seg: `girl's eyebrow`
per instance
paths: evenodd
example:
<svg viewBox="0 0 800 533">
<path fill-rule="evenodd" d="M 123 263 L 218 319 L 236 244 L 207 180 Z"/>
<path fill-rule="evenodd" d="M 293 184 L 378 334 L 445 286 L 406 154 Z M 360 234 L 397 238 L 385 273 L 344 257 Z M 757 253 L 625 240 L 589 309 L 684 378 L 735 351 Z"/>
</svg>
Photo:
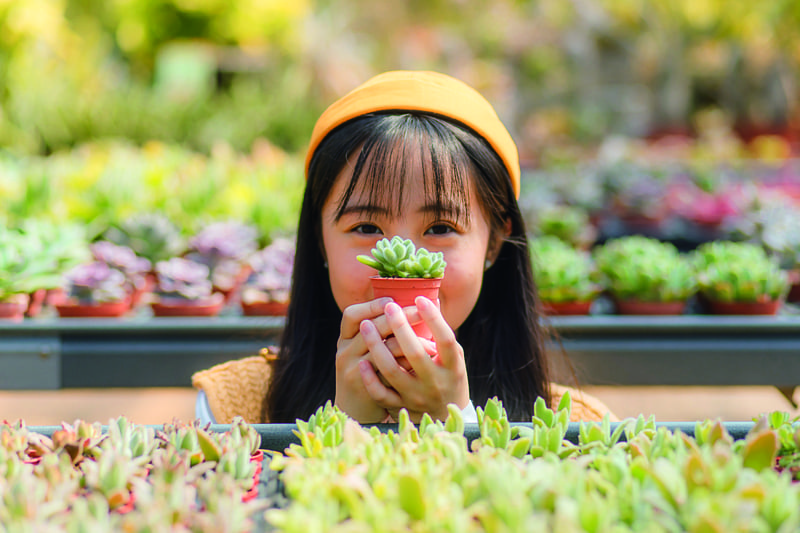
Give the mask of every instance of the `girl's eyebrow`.
<svg viewBox="0 0 800 533">
<path fill-rule="evenodd" d="M 420 207 L 419 211 L 425 213 L 438 213 L 443 214 L 449 216 L 460 217 L 462 209 L 458 205 L 447 203 L 442 204 L 426 204 Z"/>
<path fill-rule="evenodd" d="M 368 214 L 388 216 L 390 213 L 388 208 L 367 204 L 356 204 L 354 205 L 349 205 L 342 208 L 339 214 L 339 217 L 354 213 L 361 214 L 368 213 Z"/>
</svg>

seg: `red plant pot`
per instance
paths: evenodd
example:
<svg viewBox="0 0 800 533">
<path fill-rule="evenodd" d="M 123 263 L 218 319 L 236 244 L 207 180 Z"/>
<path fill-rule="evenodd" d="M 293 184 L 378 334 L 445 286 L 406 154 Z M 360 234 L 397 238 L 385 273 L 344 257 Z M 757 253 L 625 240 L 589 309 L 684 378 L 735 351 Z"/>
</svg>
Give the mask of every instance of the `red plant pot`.
<svg viewBox="0 0 800 533">
<path fill-rule="evenodd" d="M 622 315 L 682 315 L 686 306 L 686 301 L 666 302 L 651 302 L 635 300 L 615 300 L 618 313 Z"/>
<path fill-rule="evenodd" d="M 155 274 L 149 273 L 145 275 L 145 280 L 142 287 L 132 290 L 130 296 L 130 304 L 131 308 L 135 308 L 140 304 L 143 296 L 153 291 L 157 282 L 157 278 Z"/>
<path fill-rule="evenodd" d="M 543 307 L 544 311 L 547 315 L 554 316 L 583 315 L 588 315 L 593 302 L 590 300 L 588 301 L 578 301 L 556 302 L 543 302 Z"/>
<path fill-rule="evenodd" d="M 161 298 L 157 301 L 150 304 L 154 315 L 158 317 L 217 316 L 225 304 L 225 299 L 221 293 L 214 293 L 210 298 L 194 301 L 175 298 Z"/>
<path fill-rule="evenodd" d="M 796 302 L 800 302 L 800 270 L 796 269 L 788 271 L 788 277 L 791 284 L 790 289 L 787 295 L 786 300 L 793 303 Z"/>
<path fill-rule="evenodd" d="M 88 304 L 73 302 L 68 300 L 54 305 L 60 317 L 65 318 L 112 317 L 119 317 L 130 311 L 130 297 L 119 301 Z"/>
<path fill-rule="evenodd" d="M 47 289 L 38 289 L 29 295 L 29 301 L 24 314 L 29 317 L 35 317 L 39 315 L 44 304 L 47 293 Z"/>
<path fill-rule="evenodd" d="M 29 301 L 29 296 L 26 294 L 17 294 L 10 297 L 5 301 L 0 302 L 0 319 L 18 322 L 23 320 L 25 312 L 28 307 Z"/>
<path fill-rule="evenodd" d="M 749 302 L 724 302 L 712 300 L 708 303 L 713 314 L 726 315 L 773 315 L 777 314 L 783 304 L 782 300 Z"/>
<path fill-rule="evenodd" d="M 390 297 L 401 307 L 414 306 L 416 296 L 424 296 L 435 303 L 437 300 L 442 278 L 429 279 L 419 278 L 384 278 L 377 275 L 370 278 L 372 285 L 374 298 Z M 418 336 L 429 340 L 434 337 L 426 324 L 422 322 L 411 327 Z"/>
<path fill-rule="evenodd" d="M 67 299 L 67 294 L 65 288 L 55 288 L 53 289 L 48 289 L 45 296 L 45 305 L 49 305 L 54 306 L 58 304 L 64 303 Z"/>
<path fill-rule="evenodd" d="M 285 316 L 288 309 L 288 302 L 280 302 L 271 301 L 267 302 L 253 302 L 249 303 L 241 302 L 242 312 L 244 316 Z"/>
</svg>

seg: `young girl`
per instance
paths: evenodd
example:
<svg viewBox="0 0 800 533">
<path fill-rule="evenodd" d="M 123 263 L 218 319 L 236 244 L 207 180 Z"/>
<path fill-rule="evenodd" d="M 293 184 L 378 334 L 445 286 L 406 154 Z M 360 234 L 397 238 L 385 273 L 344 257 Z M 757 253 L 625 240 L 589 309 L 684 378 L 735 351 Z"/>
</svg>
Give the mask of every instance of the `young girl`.
<svg viewBox="0 0 800 533">
<path fill-rule="evenodd" d="M 520 170 L 516 145 L 489 103 L 476 91 L 454 78 L 433 72 L 395 71 L 376 76 L 331 105 L 315 125 L 306 160 L 307 184 L 299 220 L 291 299 L 279 351 L 222 364 L 193 376 L 193 384 L 199 388 L 197 411 L 201 420 L 228 423 L 237 414 L 252 422 L 288 422 L 307 418 L 329 399 L 362 424 L 394 420 L 402 407 L 418 422 L 424 412 L 444 420 L 449 402 L 463 409 L 466 421 L 476 421 L 473 405 L 482 405 L 493 396 L 501 398 L 511 420 L 529 421 L 538 396 L 554 406 L 565 389 L 551 382 L 525 229 L 518 205 Z M 369 279 L 376 271 L 356 261 L 357 254 L 368 254 L 379 239 L 396 235 L 412 240 L 419 247 L 443 252 L 447 265 L 437 303 L 419 296 L 413 306 L 402 309 L 390 300 L 374 299 Z M 599 420 L 608 410 L 601 402 L 572 390 L 574 419 Z M 423 321 L 433 333 L 433 342 L 417 337 L 410 326 Z M 414 371 L 397 363 L 402 355 Z"/>
</svg>

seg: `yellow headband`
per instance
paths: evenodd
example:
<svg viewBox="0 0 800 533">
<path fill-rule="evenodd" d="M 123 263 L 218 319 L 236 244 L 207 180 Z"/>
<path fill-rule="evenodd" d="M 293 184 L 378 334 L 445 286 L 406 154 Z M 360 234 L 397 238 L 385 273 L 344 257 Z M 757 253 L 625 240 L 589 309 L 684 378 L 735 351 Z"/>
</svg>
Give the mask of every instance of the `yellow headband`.
<svg viewBox="0 0 800 533">
<path fill-rule="evenodd" d="M 316 149 L 325 136 L 338 126 L 352 119 L 372 112 L 398 110 L 427 112 L 451 118 L 469 127 L 486 140 L 502 160 L 510 176 L 515 196 L 519 198 L 520 182 L 520 166 L 516 144 L 490 104 L 481 94 L 461 81 L 440 73 L 425 71 L 392 71 L 375 76 L 330 105 L 319 118 L 313 130 L 305 162 L 307 175 L 309 164 Z"/>
</svg>

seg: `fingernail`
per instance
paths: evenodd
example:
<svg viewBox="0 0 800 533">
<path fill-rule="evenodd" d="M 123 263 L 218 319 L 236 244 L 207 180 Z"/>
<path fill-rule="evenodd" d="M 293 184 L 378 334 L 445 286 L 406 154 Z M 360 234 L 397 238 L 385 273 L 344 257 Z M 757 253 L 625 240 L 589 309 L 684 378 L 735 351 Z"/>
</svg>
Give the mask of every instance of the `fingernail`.
<svg viewBox="0 0 800 533">
<path fill-rule="evenodd" d="M 369 320 L 363 320 L 360 324 L 360 330 L 363 335 L 369 334 L 375 331 L 375 328 L 373 323 Z"/>
<path fill-rule="evenodd" d="M 379 304 L 383 307 L 384 307 L 388 304 L 393 302 L 393 299 L 390 297 L 382 297 L 378 299 Z"/>
<path fill-rule="evenodd" d="M 363 374 L 368 374 L 370 369 L 370 363 L 363 359 L 358 362 L 359 371 Z"/>
<path fill-rule="evenodd" d="M 395 316 L 399 313 L 403 311 L 401 309 L 396 303 L 390 302 L 385 305 L 384 310 L 385 313 L 390 316 Z"/>
<path fill-rule="evenodd" d="M 433 306 L 432 302 L 428 299 L 422 296 L 419 296 L 415 298 L 415 303 L 418 308 L 429 309 Z"/>
</svg>

